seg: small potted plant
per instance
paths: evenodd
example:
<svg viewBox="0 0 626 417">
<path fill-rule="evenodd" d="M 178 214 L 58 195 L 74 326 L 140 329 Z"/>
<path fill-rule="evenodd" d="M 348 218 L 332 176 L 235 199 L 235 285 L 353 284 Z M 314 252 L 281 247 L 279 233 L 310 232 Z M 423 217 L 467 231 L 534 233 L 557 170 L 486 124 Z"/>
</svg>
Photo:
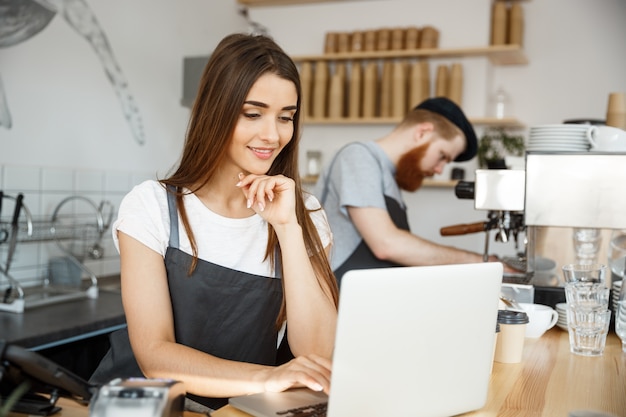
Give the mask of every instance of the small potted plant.
<svg viewBox="0 0 626 417">
<path fill-rule="evenodd" d="M 524 139 L 523 135 L 510 133 L 503 127 L 489 128 L 480 138 L 477 154 L 479 166 L 480 168 L 497 169 L 506 169 L 505 156 L 523 156 L 525 149 Z"/>
</svg>

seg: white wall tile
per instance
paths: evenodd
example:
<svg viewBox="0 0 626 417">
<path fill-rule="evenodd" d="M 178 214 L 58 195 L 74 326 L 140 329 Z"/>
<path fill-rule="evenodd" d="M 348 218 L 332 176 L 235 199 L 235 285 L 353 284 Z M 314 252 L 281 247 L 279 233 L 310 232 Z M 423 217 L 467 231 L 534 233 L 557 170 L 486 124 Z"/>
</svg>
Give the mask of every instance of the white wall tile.
<svg viewBox="0 0 626 417">
<path fill-rule="evenodd" d="M 42 168 L 42 182 L 41 189 L 44 191 L 59 191 L 70 190 L 74 188 L 74 170 L 70 168 L 46 168 Z"/>
<path fill-rule="evenodd" d="M 19 192 L 24 193 L 24 202 L 34 221 L 34 235 L 28 238 L 23 230 L 11 266 L 10 274 L 25 287 L 43 284 L 48 275 L 48 264 L 50 258 L 69 256 L 65 249 L 70 241 L 56 241 L 51 231 L 53 212 L 57 214 L 56 227 L 66 224 L 68 219 L 86 239 L 76 241 L 82 249 L 99 241 L 104 250 L 104 256 L 100 259 L 93 259 L 81 254 L 76 254 L 77 258 L 98 277 L 119 274 L 119 255 L 113 244 L 110 226 L 100 235 L 96 229 L 98 210 L 102 201 L 106 199 L 112 206 L 103 206 L 103 220 L 110 225 L 117 215 L 117 209 L 122 199 L 133 186 L 133 181 L 149 178 L 150 174 L 126 172 L 109 172 L 94 170 L 80 170 L 68 168 L 18 166 L 0 165 L 0 183 L 7 194 L 16 197 Z M 2 219 L 10 218 L 14 205 L 14 199 L 4 199 Z M 7 245 L 0 245 L 0 262 L 4 265 L 8 249 Z M 26 215 L 24 211 L 20 218 L 21 229 L 26 230 Z M 8 281 L 3 275 L 0 279 L 0 288 L 5 288 Z M 83 278 L 88 276 L 85 272 Z"/>
<path fill-rule="evenodd" d="M 101 193 L 104 189 L 104 183 L 105 173 L 102 171 L 80 170 L 76 172 L 76 184 L 75 189 L 76 193 L 80 194 L 83 192 L 96 192 Z"/>
<path fill-rule="evenodd" d="M 106 172 L 104 180 L 104 189 L 105 193 L 118 192 L 128 192 L 131 187 L 131 182 L 132 174 L 125 172 Z"/>
<path fill-rule="evenodd" d="M 41 181 L 41 168 L 28 166 L 16 166 L 6 165 L 4 173 L 4 191 L 8 192 L 40 191 Z"/>
</svg>

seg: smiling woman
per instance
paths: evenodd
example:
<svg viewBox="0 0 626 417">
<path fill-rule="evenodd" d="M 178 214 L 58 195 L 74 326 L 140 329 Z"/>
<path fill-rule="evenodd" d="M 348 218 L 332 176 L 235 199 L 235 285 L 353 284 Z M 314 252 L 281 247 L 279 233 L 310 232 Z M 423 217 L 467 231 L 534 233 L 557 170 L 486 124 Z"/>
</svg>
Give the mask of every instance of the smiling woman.
<svg viewBox="0 0 626 417">
<path fill-rule="evenodd" d="M 244 104 L 243 110 L 237 123 L 230 146 L 230 153 L 235 157 L 239 156 L 242 158 L 233 160 L 233 168 L 238 172 L 252 173 L 262 175 L 269 171 L 271 164 L 276 157 L 293 137 L 294 129 L 293 119 L 297 109 L 298 95 L 294 83 L 271 73 L 261 75 L 250 90 Z"/>
<path fill-rule="evenodd" d="M 338 288 L 327 257 L 332 237 L 326 217 L 317 199 L 302 190 L 298 167 L 300 80 L 294 63 L 273 40 L 265 36 L 234 34 L 222 39 L 206 65 L 195 101 L 180 162 L 169 177 L 140 184 L 123 199 L 112 231 L 121 256 L 121 284 L 128 330 L 112 334 L 110 351 L 92 377 L 92 382 L 105 383 L 116 377 L 142 376 L 182 380 L 194 407 L 218 408 L 226 403 L 226 397 L 264 391 L 281 391 L 297 385 L 328 392 L 337 313 Z"/>
</svg>

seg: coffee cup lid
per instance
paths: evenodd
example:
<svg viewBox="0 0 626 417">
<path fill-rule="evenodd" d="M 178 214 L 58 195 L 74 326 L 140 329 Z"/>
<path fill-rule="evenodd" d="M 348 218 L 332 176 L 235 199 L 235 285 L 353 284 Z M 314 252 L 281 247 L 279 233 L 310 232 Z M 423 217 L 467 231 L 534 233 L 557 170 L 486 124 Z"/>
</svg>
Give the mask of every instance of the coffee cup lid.
<svg viewBox="0 0 626 417">
<path fill-rule="evenodd" d="M 505 310 L 498 310 L 498 317 L 497 322 L 501 324 L 528 324 L 529 320 L 527 313 L 519 311 Z"/>
</svg>

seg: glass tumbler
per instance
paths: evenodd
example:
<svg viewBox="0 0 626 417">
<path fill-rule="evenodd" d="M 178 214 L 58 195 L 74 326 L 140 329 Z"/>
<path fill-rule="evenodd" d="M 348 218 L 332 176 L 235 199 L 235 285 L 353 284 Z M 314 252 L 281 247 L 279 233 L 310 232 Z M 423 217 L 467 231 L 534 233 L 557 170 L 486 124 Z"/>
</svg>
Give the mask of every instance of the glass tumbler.
<svg viewBox="0 0 626 417">
<path fill-rule="evenodd" d="M 624 278 L 626 267 L 626 229 L 620 230 L 613 230 L 611 234 L 608 253 L 608 262 L 611 272 L 611 282 L 622 279 Z"/>
<path fill-rule="evenodd" d="M 615 331 L 622 343 L 622 349 L 625 354 L 626 352 L 626 286 L 622 283 L 619 296 L 618 296 L 615 308 L 614 309 L 616 313 L 615 322 Z"/>
<path fill-rule="evenodd" d="M 573 243 L 576 257 L 576 261 L 580 264 L 592 264 L 596 263 L 602 239 L 601 230 L 596 228 L 575 228 L 573 232 Z"/>
</svg>

